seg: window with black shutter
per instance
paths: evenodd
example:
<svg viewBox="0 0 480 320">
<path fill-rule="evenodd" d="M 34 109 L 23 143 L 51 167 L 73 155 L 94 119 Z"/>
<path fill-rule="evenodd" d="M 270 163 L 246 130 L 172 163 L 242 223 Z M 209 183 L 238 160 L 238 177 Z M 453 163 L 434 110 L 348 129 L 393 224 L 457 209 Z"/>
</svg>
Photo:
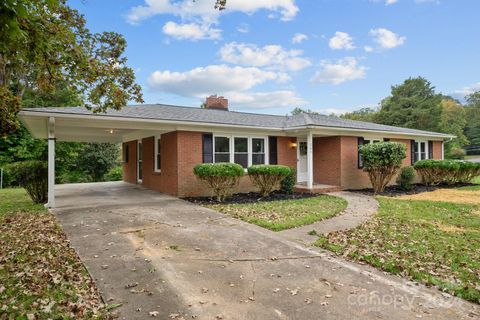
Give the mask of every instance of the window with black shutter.
<svg viewBox="0 0 480 320">
<path fill-rule="evenodd" d="M 203 134 L 202 144 L 203 152 L 203 163 L 213 163 L 213 135 L 211 134 Z"/>
<path fill-rule="evenodd" d="M 273 165 L 274 165 L 278 164 L 277 147 L 277 137 L 275 136 L 269 136 L 269 163 Z"/>
</svg>

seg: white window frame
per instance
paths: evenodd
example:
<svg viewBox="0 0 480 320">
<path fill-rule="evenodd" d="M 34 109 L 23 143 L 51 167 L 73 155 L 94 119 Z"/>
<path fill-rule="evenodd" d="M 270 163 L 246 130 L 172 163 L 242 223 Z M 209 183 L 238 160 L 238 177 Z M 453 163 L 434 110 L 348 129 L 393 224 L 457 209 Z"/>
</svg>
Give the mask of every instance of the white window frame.
<svg viewBox="0 0 480 320">
<path fill-rule="evenodd" d="M 234 141 L 235 138 L 248 138 L 248 167 L 252 166 L 252 139 L 264 139 L 264 149 L 265 155 L 264 160 L 264 164 L 269 164 L 269 146 L 268 144 L 269 140 L 267 136 L 246 135 L 244 134 L 213 134 L 213 163 L 216 163 L 215 154 L 216 154 L 215 149 L 215 141 L 217 137 L 229 138 L 229 155 L 230 163 L 234 163 L 235 148 Z"/>
<path fill-rule="evenodd" d="M 414 140 L 414 147 L 417 147 L 418 152 L 413 151 L 414 155 L 417 159 L 417 161 L 430 159 L 429 158 L 429 145 L 428 140 Z M 421 153 L 420 144 L 423 143 L 425 144 L 425 159 L 421 159 L 420 155 Z M 417 155 L 418 153 L 418 157 L 416 157 Z M 415 161 L 414 161 L 412 162 L 417 162 Z"/>
<path fill-rule="evenodd" d="M 267 137 L 263 137 L 251 136 L 249 140 L 250 149 L 249 152 L 249 166 L 253 165 L 253 144 L 252 139 L 263 139 L 264 141 L 264 163 L 262 164 L 267 164 L 269 163 L 267 148 L 268 141 Z M 255 154 L 259 154 L 261 153 L 257 153 Z"/>
<path fill-rule="evenodd" d="M 229 140 L 229 162 L 232 162 L 232 136 L 224 135 L 214 135 L 213 138 L 213 144 L 212 142 L 213 148 L 213 163 L 216 163 L 216 153 L 227 154 L 226 152 L 216 152 L 216 138 L 228 138 Z"/>
<path fill-rule="evenodd" d="M 162 168 L 158 169 L 158 142 L 161 141 L 161 135 L 156 135 L 158 136 L 154 136 L 154 172 L 160 173 Z M 161 157 L 161 149 L 160 151 L 160 159 Z M 161 159 L 160 160 L 161 162 Z"/>
</svg>

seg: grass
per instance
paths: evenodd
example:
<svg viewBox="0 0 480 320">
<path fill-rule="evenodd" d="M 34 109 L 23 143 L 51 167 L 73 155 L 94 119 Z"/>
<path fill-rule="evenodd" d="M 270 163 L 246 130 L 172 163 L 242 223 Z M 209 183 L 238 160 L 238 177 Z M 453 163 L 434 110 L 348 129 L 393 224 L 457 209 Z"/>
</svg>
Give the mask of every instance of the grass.
<svg viewBox="0 0 480 320">
<path fill-rule="evenodd" d="M 103 305 L 96 287 L 75 252 L 69 245 L 67 238 L 60 228 L 55 218 L 41 204 L 33 204 L 23 189 L 5 189 L 0 191 L 0 319 L 107 319 L 111 317 L 108 313 L 109 307 Z"/>
<path fill-rule="evenodd" d="M 297 199 L 271 201 L 262 201 L 254 203 L 242 204 L 219 204 L 207 205 L 207 207 L 216 210 L 247 222 L 255 224 L 274 231 L 279 231 L 300 226 L 311 224 L 320 220 L 331 217 L 339 213 L 345 209 L 347 205 L 346 201 L 340 198 L 327 195 L 321 195 L 316 197 Z"/>
<path fill-rule="evenodd" d="M 470 301 L 480 303 L 480 206 L 464 204 L 457 204 L 444 202 L 401 200 L 383 197 L 379 197 L 380 206 L 379 213 L 371 220 L 352 230 L 332 233 L 326 236 L 321 236 L 316 243 L 317 246 L 327 249 L 351 259 L 366 262 L 382 270 L 410 278 L 426 284 L 436 286 L 445 291 Z"/>
<path fill-rule="evenodd" d="M 472 183 L 477 184 L 477 186 L 471 186 L 461 187 L 457 189 L 466 190 L 480 190 L 480 176 L 473 179 Z"/>
</svg>

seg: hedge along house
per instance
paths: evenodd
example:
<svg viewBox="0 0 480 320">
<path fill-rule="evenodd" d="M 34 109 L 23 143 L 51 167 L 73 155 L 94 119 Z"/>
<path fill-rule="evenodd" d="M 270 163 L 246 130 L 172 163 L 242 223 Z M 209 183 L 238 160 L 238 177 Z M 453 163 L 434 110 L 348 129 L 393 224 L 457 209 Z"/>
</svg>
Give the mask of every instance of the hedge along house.
<svg viewBox="0 0 480 320">
<path fill-rule="evenodd" d="M 407 156 L 403 165 L 409 165 L 419 159 L 443 159 L 443 141 L 454 136 L 444 134 L 342 119 L 323 115 L 307 114 L 284 116 L 234 112 L 228 110 L 228 100 L 222 97 L 211 96 L 206 99 L 205 108 L 184 107 L 167 105 L 129 105 L 118 111 L 111 110 L 106 113 L 94 113 L 80 107 L 23 109 L 20 113 L 20 118 L 35 138 L 49 138 L 49 206 L 54 207 L 54 181 L 55 141 L 105 142 L 122 143 L 124 181 L 176 196 L 191 196 L 210 195 L 209 190 L 193 175 L 193 167 L 200 163 L 223 162 L 234 162 L 246 167 L 257 164 L 277 164 L 286 165 L 297 169 L 298 190 L 316 192 L 344 189 L 358 189 L 370 186 L 367 174 L 362 170 L 362 160 L 358 151 L 360 145 L 382 141 L 394 141 L 404 143 L 407 147 Z M 246 175 L 241 180 L 236 192 L 252 192 L 252 185 Z"/>
</svg>

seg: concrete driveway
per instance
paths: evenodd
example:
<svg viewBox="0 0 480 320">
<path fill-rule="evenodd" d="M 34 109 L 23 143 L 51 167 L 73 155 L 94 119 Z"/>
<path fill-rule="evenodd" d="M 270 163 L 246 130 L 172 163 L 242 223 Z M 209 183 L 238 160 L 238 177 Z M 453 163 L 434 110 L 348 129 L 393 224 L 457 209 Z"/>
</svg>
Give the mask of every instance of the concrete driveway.
<svg viewBox="0 0 480 320">
<path fill-rule="evenodd" d="M 477 306 L 424 287 L 379 272 L 371 268 L 344 261 L 322 250 L 304 247 L 284 239 L 272 232 L 228 217 L 214 211 L 136 186 L 116 182 L 112 183 L 65 185 L 57 187 L 57 207 L 54 211 L 72 243 L 100 288 L 103 297 L 109 304 L 122 303 L 117 310 L 121 319 L 145 319 L 155 315 L 160 319 L 341 319 L 412 319 L 417 318 L 440 319 L 478 319 L 480 311 Z"/>
</svg>

